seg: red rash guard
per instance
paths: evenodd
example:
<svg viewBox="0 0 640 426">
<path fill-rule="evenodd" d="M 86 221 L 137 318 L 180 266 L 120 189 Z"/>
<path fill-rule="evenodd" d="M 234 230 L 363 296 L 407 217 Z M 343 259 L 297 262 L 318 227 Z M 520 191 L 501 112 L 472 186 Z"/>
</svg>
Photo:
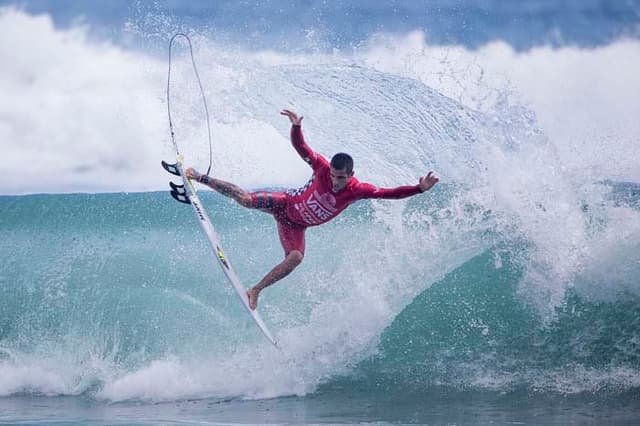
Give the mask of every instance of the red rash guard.
<svg viewBox="0 0 640 426">
<path fill-rule="evenodd" d="M 351 204 L 358 200 L 365 199 L 399 199 L 412 196 L 421 192 L 419 185 L 390 188 L 380 188 L 368 183 L 362 183 L 354 177 L 350 177 L 346 187 L 334 193 L 330 173 L 330 163 L 326 158 L 312 150 L 305 142 L 300 125 L 293 125 L 291 129 L 291 143 L 303 160 L 310 164 L 314 172 L 313 176 L 305 186 L 297 190 L 287 191 L 287 195 L 285 211 L 288 219 L 293 223 L 307 227 L 322 224 L 334 218 Z"/>
</svg>

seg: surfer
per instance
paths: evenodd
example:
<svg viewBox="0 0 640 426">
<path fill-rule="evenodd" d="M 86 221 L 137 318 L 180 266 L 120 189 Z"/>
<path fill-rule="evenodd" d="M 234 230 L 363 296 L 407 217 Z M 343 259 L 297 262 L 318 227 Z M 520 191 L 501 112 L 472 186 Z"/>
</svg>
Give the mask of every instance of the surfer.
<svg viewBox="0 0 640 426">
<path fill-rule="evenodd" d="M 362 199 L 398 199 L 410 197 L 429 190 L 440 180 L 431 170 L 426 176 L 420 177 L 417 185 L 388 188 L 380 188 L 368 183 L 359 182 L 354 176 L 353 159 L 348 154 L 342 153 L 335 154 L 330 161 L 310 148 L 305 141 L 301 128 L 302 117 L 289 110 L 283 110 L 280 114 L 288 117 L 292 125 L 290 133 L 292 145 L 302 159 L 310 165 L 313 171 L 313 175 L 307 184 L 298 189 L 281 192 L 270 192 L 266 191 L 248 192 L 233 184 L 200 173 L 192 168 L 186 170 L 187 177 L 207 186 L 224 195 L 231 198 L 244 207 L 261 210 L 272 214 L 276 221 L 280 240 L 286 257 L 247 292 L 251 309 L 256 309 L 259 295 L 262 290 L 290 274 L 303 260 L 305 249 L 305 231 L 308 227 L 322 224 L 334 218 L 352 203 Z"/>
</svg>

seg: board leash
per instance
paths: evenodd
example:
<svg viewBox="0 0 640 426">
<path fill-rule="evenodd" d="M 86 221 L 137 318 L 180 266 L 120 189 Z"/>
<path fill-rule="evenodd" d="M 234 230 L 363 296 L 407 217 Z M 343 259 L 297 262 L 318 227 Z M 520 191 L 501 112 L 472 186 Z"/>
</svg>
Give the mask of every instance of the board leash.
<svg viewBox="0 0 640 426">
<path fill-rule="evenodd" d="M 235 272 L 224 254 L 218 237 L 208 216 L 204 210 L 198 197 L 194 186 L 190 179 L 186 177 L 184 169 L 184 160 L 177 144 L 171 114 L 171 79 L 172 49 L 174 41 L 179 37 L 183 37 L 187 40 L 193 68 L 200 90 L 205 111 L 207 124 L 209 148 L 209 164 L 206 175 L 210 174 L 212 163 L 212 141 L 208 108 L 204 91 L 197 69 L 194 57 L 191 39 L 184 33 L 176 33 L 169 42 L 169 61 L 166 92 L 167 100 L 167 109 L 171 139 L 177 156 L 176 163 L 172 164 L 161 160 L 162 167 L 169 173 L 182 178 L 183 186 L 172 182 L 168 183 L 171 188 L 170 194 L 176 201 L 192 205 L 202 228 L 207 237 L 218 262 L 229 280 L 242 300 L 243 304 L 265 336 L 272 344 L 282 352 L 282 348 L 278 344 L 258 313 L 252 311 L 249 307 L 245 289 L 240 282 Z"/>
<path fill-rule="evenodd" d="M 211 130 L 208 106 L 202 83 L 199 75 L 194 57 L 192 44 L 189 36 L 183 33 L 176 33 L 171 37 L 169 44 L 168 70 L 166 96 L 167 100 L 167 109 L 171 139 L 177 155 L 180 156 L 180 152 L 176 141 L 171 112 L 171 99 L 170 95 L 171 91 L 171 77 L 172 55 L 173 42 L 179 37 L 183 37 L 187 40 L 193 69 L 200 91 L 204 107 L 207 125 L 209 149 L 209 164 L 206 175 L 210 175 L 212 164 L 212 143 Z"/>
</svg>

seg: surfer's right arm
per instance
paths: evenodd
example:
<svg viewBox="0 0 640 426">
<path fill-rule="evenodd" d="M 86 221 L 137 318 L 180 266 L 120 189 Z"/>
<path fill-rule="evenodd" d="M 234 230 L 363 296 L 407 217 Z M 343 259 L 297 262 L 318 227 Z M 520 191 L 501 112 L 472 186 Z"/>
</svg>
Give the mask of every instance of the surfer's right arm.
<svg viewBox="0 0 640 426">
<path fill-rule="evenodd" d="M 290 134 L 292 146 L 304 161 L 311 165 L 314 170 L 325 163 L 329 165 L 326 159 L 311 149 L 305 140 L 301 128 L 301 122 L 304 117 L 298 116 L 295 112 L 285 109 L 279 114 L 286 116 L 290 119 L 292 125 Z"/>
</svg>

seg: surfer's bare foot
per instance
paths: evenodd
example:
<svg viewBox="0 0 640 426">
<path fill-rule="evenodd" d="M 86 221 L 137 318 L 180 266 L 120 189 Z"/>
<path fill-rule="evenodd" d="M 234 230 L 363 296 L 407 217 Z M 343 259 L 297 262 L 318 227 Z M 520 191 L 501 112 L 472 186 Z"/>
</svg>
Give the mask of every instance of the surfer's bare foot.
<svg viewBox="0 0 640 426">
<path fill-rule="evenodd" d="M 257 303 L 259 294 L 259 290 L 253 288 L 247 291 L 247 295 L 249 300 L 249 307 L 253 310 L 257 309 Z"/>
</svg>

